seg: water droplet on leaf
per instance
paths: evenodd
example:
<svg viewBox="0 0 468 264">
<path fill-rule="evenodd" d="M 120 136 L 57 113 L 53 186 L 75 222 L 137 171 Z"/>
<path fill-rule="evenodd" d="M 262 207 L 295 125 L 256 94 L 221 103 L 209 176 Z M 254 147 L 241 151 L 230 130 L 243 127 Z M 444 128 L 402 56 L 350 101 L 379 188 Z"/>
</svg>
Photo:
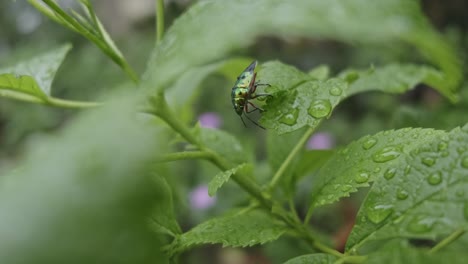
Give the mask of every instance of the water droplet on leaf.
<svg viewBox="0 0 468 264">
<path fill-rule="evenodd" d="M 438 150 L 441 151 L 447 149 L 448 145 L 448 143 L 444 141 L 441 141 L 438 145 Z"/>
<path fill-rule="evenodd" d="M 369 179 L 369 174 L 366 172 L 362 172 L 358 173 L 355 177 L 355 179 L 354 179 L 356 183 L 364 183 L 368 181 Z"/>
<path fill-rule="evenodd" d="M 378 141 L 374 138 L 370 138 L 366 140 L 362 145 L 363 149 L 368 150 L 374 146 L 377 142 Z"/>
<path fill-rule="evenodd" d="M 393 213 L 393 205 L 378 205 L 371 208 L 369 208 L 367 214 L 367 218 L 368 216 L 369 220 L 376 224 L 379 224 Z"/>
<path fill-rule="evenodd" d="M 391 160 L 395 159 L 400 156 L 401 152 L 401 151 L 398 147 L 394 146 L 388 146 L 390 147 L 386 147 L 377 152 L 373 155 L 373 161 L 378 163 L 382 163 L 387 162 Z"/>
<path fill-rule="evenodd" d="M 392 179 L 395 176 L 396 172 L 396 168 L 389 168 L 385 171 L 384 175 L 384 178 L 388 180 Z"/>
<path fill-rule="evenodd" d="M 352 188 L 352 186 L 350 185 L 342 185 L 341 187 L 341 191 L 344 192 L 349 192 Z"/>
<path fill-rule="evenodd" d="M 419 234 L 428 232 L 432 230 L 434 224 L 434 220 L 423 216 L 415 216 L 410 222 L 407 227 L 408 231 Z"/>
<path fill-rule="evenodd" d="M 308 113 L 312 116 L 316 118 L 322 118 L 326 116 L 331 112 L 331 107 L 332 109 L 330 102 L 327 100 L 315 100 L 311 105 L 308 111 Z"/>
<path fill-rule="evenodd" d="M 340 96 L 342 93 L 342 89 L 338 87 L 335 87 L 331 88 L 329 92 L 330 94 L 331 95 L 336 96 Z"/>
<path fill-rule="evenodd" d="M 407 191 L 403 190 L 399 190 L 397 193 L 397 199 L 402 200 L 403 200 L 407 199 L 409 195 Z"/>
<path fill-rule="evenodd" d="M 298 116 L 299 111 L 298 109 L 294 109 L 294 110 L 288 113 L 281 117 L 282 118 L 278 121 L 287 125 L 293 126 L 292 125 L 296 124 Z"/>
<path fill-rule="evenodd" d="M 432 185 L 436 185 L 440 184 L 442 180 L 442 176 L 440 172 L 437 172 L 430 174 L 427 179 L 428 183 Z"/>
<path fill-rule="evenodd" d="M 464 156 L 466 157 L 462 158 L 461 165 L 463 168 L 467 168 L 468 170 L 468 156 Z"/>
<path fill-rule="evenodd" d="M 422 160 L 421 160 L 424 165 L 429 166 L 429 167 L 434 165 L 436 162 L 437 161 L 433 158 L 429 157 L 424 157 L 426 158 L 422 158 Z"/>
<path fill-rule="evenodd" d="M 465 193 L 463 189 L 460 189 L 456 191 L 456 196 L 461 197 L 463 197 Z"/>
</svg>

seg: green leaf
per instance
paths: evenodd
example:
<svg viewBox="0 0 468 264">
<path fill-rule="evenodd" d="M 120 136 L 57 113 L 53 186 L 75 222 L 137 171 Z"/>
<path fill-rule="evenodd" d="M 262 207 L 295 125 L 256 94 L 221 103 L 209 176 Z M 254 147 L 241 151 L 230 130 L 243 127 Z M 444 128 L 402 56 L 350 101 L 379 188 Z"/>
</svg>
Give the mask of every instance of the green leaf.
<svg viewBox="0 0 468 264">
<path fill-rule="evenodd" d="M 354 44 L 365 43 L 386 44 L 394 42 L 403 42 L 411 45 L 430 61 L 442 69 L 446 82 L 440 84 L 446 86 L 447 93 L 454 90 L 461 78 L 461 67 L 453 48 L 431 26 L 421 11 L 418 1 L 397 0 L 379 1 L 352 0 L 344 1 L 301 0 L 293 1 L 271 0 L 259 0 L 254 2 L 243 0 L 231 1 L 202 1 L 195 4 L 184 14 L 175 21 L 162 40 L 154 49 L 149 62 L 148 68 L 144 76 L 144 86 L 150 89 L 154 87 L 165 89 L 183 73 L 196 66 L 203 65 L 219 60 L 234 51 L 250 45 L 260 36 L 271 35 L 283 38 L 302 36 L 333 39 Z"/>
<path fill-rule="evenodd" d="M 183 234 L 175 240 L 170 246 L 168 250 L 169 254 L 173 255 L 188 249 L 194 246 L 206 244 L 222 244 L 223 246 L 240 247 L 244 247 L 262 244 L 278 239 L 287 230 L 283 223 L 275 219 L 269 214 L 260 210 L 243 210 L 230 213 L 224 216 L 211 219 L 195 227 L 189 231 Z"/>
<path fill-rule="evenodd" d="M 387 178 L 392 178 L 395 167 L 404 162 L 405 157 L 408 156 L 411 150 L 422 145 L 426 144 L 427 141 L 444 134 L 446 132 L 429 129 L 422 129 L 418 128 L 412 129 L 407 128 L 405 129 L 384 131 L 371 136 L 366 136 L 350 144 L 332 156 L 315 177 L 311 193 L 311 200 L 310 211 L 319 206 L 332 203 L 343 197 L 347 197 L 351 193 L 357 191 L 357 188 L 364 187 L 368 187 L 370 182 L 382 177 Z"/>
<path fill-rule="evenodd" d="M 366 71 L 366 70 L 357 71 L 349 70 L 340 74 L 345 78 L 350 78 L 351 75 L 355 75 L 356 80 L 349 85 L 348 96 L 367 91 L 374 91 L 376 90 L 388 93 L 395 93 L 397 94 L 405 92 L 420 83 L 424 83 L 430 85 L 435 89 L 447 96 L 450 96 L 442 86 L 437 86 L 437 80 L 441 80 L 443 78 L 440 72 L 430 67 L 410 64 L 390 64 L 376 69 L 372 68 Z"/>
<path fill-rule="evenodd" d="M 422 132 L 412 140 L 418 144 L 407 143 L 404 147 L 405 153 L 389 168 L 386 163 L 382 169 L 388 168 L 394 170 L 394 175 L 390 177 L 380 174 L 385 177 L 378 177 L 369 192 L 358 214 L 355 226 L 347 242 L 346 249 L 357 249 L 367 242 L 397 237 L 405 237 L 429 239 L 434 239 L 448 235 L 456 230 L 468 227 L 468 203 L 466 197 L 466 190 L 468 190 L 468 157 L 466 153 L 468 144 L 468 125 L 462 128 L 457 128 L 448 133 L 433 133 L 428 137 Z"/>
<path fill-rule="evenodd" d="M 222 156 L 228 159 L 234 164 L 238 164 L 247 162 L 252 159 L 249 154 L 245 152 L 241 144 L 235 137 L 228 133 L 220 130 L 200 127 L 195 127 L 195 133 L 201 142 L 208 147 L 218 153 Z"/>
<path fill-rule="evenodd" d="M 302 264 L 317 263 L 324 264 L 331 263 L 329 264 L 335 263 L 335 262 L 338 258 L 335 256 L 327 254 L 319 253 L 317 254 L 312 254 L 304 255 L 297 257 L 296 257 L 285 262 L 284 264 Z"/>
<path fill-rule="evenodd" d="M 163 177 L 157 176 L 154 179 L 157 190 L 161 197 L 164 197 L 165 199 L 156 204 L 153 209 L 153 214 L 152 218 L 156 231 L 174 236 L 183 233 L 176 219 L 174 212 L 172 193 L 169 185 Z"/>
<path fill-rule="evenodd" d="M 4 263 L 68 263 L 71 259 L 83 263 L 127 263 L 158 262 L 162 257 L 158 252 L 159 238 L 149 229 L 148 222 L 155 203 L 163 202 L 165 198 L 157 192 L 151 177 L 150 163 L 155 157 L 155 150 L 164 149 L 165 142 L 152 127 L 137 121 L 135 117 L 135 104 L 127 94 L 124 100 L 116 100 L 99 109 L 87 112 L 70 122 L 68 127 L 60 133 L 34 141 L 27 149 L 28 153 L 19 165 L 20 169 L 13 176 L 7 175 L 0 177 L 0 213 L 2 217 L 0 224 L 0 257 Z"/>
<path fill-rule="evenodd" d="M 338 103 L 348 97 L 358 93 L 370 91 L 381 91 L 389 93 L 402 93 L 411 89 L 419 83 L 436 84 L 442 79 L 440 72 L 426 66 L 420 66 L 408 64 L 395 64 L 365 71 L 348 70 L 340 74 L 339 77 L 326 80 L 318 80 L 311 76 L 301 72 L 292 67 L 274 61 L 265 63 L 258 75 L 260 80 L 273 85 L 266 90 L 273 95 L 266 100 L 267 105 L 261 119 L 261 123 L 265 126 L 275 130 L 280 134 L 291 132 L 304 126 L 317 127 L 324 118 L 329 116 Z M 434 86 L 439 92 L 446 93 L 442 86 Z"/>
<path fill-rule="evenodd" d="M 372 252 L 368 257 L 366 263 L 373 264 L 382 263 L 397 264 L 401 263 L 424 264 L 454 263 L 464 264 L 466 261 L 468 254 L 459 251 L 455 252 L 446 251 L 431 253 L 426 249 L 413 247 L 406 241 L 391 241 L 385 245 L 382 249 Z"/>
<path fill-rule="evenodd" d="M 229 180 L 229 178 L 239 170 L 243 168 L 248 164 L 244 163 L 243 163 L 229 170 L 220 172 L 209 182 L 208 187 L 208 192 L 209 196 L 214 196 L 219 188 L 225 183 Z"/>
<path fill-rule="evenodd" d="M 301 155 L 296 167 L 295 170 L 296 177 L 299 178 L 321 168 L 332 156 L 335 152 L 332 150 L 310 150 L 305 152 Z"/>
<path fill-rule="evenodd" d="M 267 98 L 267 104 L 261 118 L 261 123 L 267 127 L 275 130 L 280 134 L 294 131 L 307 125 L 311 127 L 316 127 L 322 119 L 329 116 L 332 110 L 339 102 L 343 97 L 347 88 L 347 83 L 341 79 L 337 78 L 330 79 L 326 81 L 318 80 L 309 75 L 302 73 L 291 67 L 277 62 L 269 62 L 264 64 L 259 78 L 264 82 L 268 83 L 273 86 L 267 88 L 267 92 L 272 94 L 272 98 Z"/>
<path fill-rule="evenodd" d="M 335 256 L 327 254 L 319 253 L 317 254 L 312 254 L 304 255 L 291 259 L 284 263 L 285 264 L 301 264 L 316 263 L 325 264 L 330 263 L 335 263 L 335 262 L 338 258 Z"/>
<path fill-rule="evenodd" d="M 71 45 L 67 44 L 56 49 L 46 52 L 26 61 L 18 62 L 15 66 L 0 69 L 0 92 L 5 93 L 11 92 L 15 93 L 19 93 L 34 97 L 41 100 L 45 100 L 51 95 L 51 85 L 57 71 L 69 50 L 71 49 Z"/>
</svg>

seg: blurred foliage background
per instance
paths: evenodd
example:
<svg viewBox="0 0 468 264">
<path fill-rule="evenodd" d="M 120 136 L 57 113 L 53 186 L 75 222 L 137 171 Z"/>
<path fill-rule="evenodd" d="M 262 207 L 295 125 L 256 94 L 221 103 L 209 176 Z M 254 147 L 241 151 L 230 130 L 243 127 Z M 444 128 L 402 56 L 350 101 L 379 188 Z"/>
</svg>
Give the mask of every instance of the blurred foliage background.
<svg viewBox="0 0 468 264">
<path fill-rule="evenodd" d="M 128 79 L 118 67 L 89 42 L 80 36 L 50 21 L 34 9 L 25 1 L 0 1 L 0 67 L 7 66 L 22 58 L 28 58 L 41 51 L 68 42 L 73 43 L 73 48 L 60 69 L 53 85 L 53 95 L 59 98 L 96 101 L 112 90 L 125 89 Z M 466 123 L 466 110 L 468 106 L 468 83 L 463 83 L 460 92 L 459 104 L 452 104 L 434 91 L 422 85 L 410 92 L 400 96 L 370 93 L 354 96 L 338 106 L 330 120 L 324 122 L 318 132 L 324 133 L 337 146 L 347 143 L 364 135 L 387 129 L 395 129 L 403 127 L 429 127 L 447 130 Z M 304 71 L 322 64 L 328 64 L 334 74 L 347 67 L 368 67 L 393 62 L 418 62 L 419 58 L 411 47 L 401 45 L 377 46 L 348 45 L 324 39 L 307 39 L 301 38 L 281 39 L 264 36 L 248 49 L 238 51 L 235 55 L 256 58 L 261 62 L 276 59 L 295 66 Z M 144 70 L 155 41 L 154 0 L 102 0 L 95 3 L 96 11 L 131 65 L 141 74 Z M 58 109 L 0 98 L 0 171 L 7 165 L 22 156 L 25 144 L 39 135 L 55 132 L 79 111 Z M 263 147 L 265 132 L 251 127 L 246 130 L 232 109 L 229 96 L 232 83 L 220 75 L 212 75 L 204 81 L 200 96 L 203 100 L 193 102 L 193 123 L 206 112 L 213 112 L 219 127 L 241 137 L 247 149 L 255 148 L 259 160 L 263 160 L 265 151 Z M 437 29 L 459 49 L 460 58 L 466 66 L 468 45 L 468 2 L 463 0 L 421 0 L 423 10 Z M 288 255 L 296 255 L 306 246 L 289 241 L 285 238 L 268 245 L 261 254 L 254 248 L 246 254 L 234 249 L 226 249 L 220 258 L 249 258 L 251 262 L 262 263 L 265 254 L 278 261 L 288 259 Z M 180 195 L 177 207 L 184 229 L 238 202 L 240 198 L 237 194 L 197 211 L 188 201 L 184 200 L 186 195 Z M 208 181 L 217 171 L 213 166 L 202 163 L 186 162 L 186 166 L 178 166 L 180 176 L 175 180 L 182 181 L 179 192 L 196 194 L 197 186 Z M 352 221 L 355 211 L 351 201 L 345 199 L 341 204 L 326 209 L 316 220 L 324 229 L 336 232 L 341 226 L 346 233 L 347 222 Z M 186 10 L 192 2 L 188 0 L 168 0 L 166 4 L 166 27 L 170 26 L 173 20 Z M 211 249 L 190 253 L 186 260 L 203 258 Z M 224 192 L 228 194 L 238 192 L 238 187 L 230 185 Z M 61 1 L 63 6 L 74 6 L 75 0 Z M 337 231 L 336 237 L 342 235 Z"/>
</svg>

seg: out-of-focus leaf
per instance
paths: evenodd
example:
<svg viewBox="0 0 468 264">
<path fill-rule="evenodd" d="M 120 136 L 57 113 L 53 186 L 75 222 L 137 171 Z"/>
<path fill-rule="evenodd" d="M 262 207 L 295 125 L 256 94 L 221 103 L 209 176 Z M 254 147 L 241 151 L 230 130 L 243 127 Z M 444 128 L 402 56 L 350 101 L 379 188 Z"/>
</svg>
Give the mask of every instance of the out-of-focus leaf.
<svg viewBox="0 0 468 264">
<path fill-rule="evenodd" d="M 156 231 L 174 236 L 183 233 L 176 219 L 174 212 L 172 193 L 169 185 L 163 177 L 158 176 L 154 177 L 154 178 L 156 186 L 156 192 L 166 199 L 160 201 L 154 205 L 152 217 Z"/>
<path fill-rule="evenodd" d="M 288 260 L 283 264 L 307 264 L 311 263 L 330 264 L 335 263 L 335 262 L 338 258 L 332 255 L 320 253 L 316 254 L 312 254 L 304 255 Z"/>
<path fill-rule="evenodd" d="M 257 37 L 264 35 L 272 35 L 286 38 L 294 36 L 328 38 L 351 43 L 375 43 L 404 42 L 415 46 L 428 60 L 441 68 L 444 73 L 444 82 L 439 83 L 447 93 L 455 90 L 461 78 L 461 67 L 453 48 L 433 29 L 422 13 L 418 1 L 397 0 L 379 1 L 353 0 L 344 1 L 300 0 L 293 1 L 273 0 L 259 0 L 254 2 L 245 0 L 234 0 L 232 1 L 202 1 L 195 4 L 183 15 L 176 20 L 163 39 L 155 48 L 149 62 L 149 66 L 144 76 L 143 86 L 150 89 L 156 87 L 164 90 L 183 73 L 196 66 L 203 65 L 219 60 L 234 50 L 251 45 Z M 212 25 L 223 25 L 222 27 Z"/>
<path fill-rule="evenodd" d="M 74 120 L 72 124 L 59 134 L 52 137 L 42 138 L 31 145 L 25 158 L 21 163 L 21 169 L 14 175 L 1 177 L 0 192 L 0 213 L 2 217 L 0 224 L 0 259 L 5 263 L 67 263 L 71 262 L 88 263 L 132 263 L 153 262 L 163 260 L 158 252 L 158 238 L 148 227 L 154 203 L 163 202 L 166 197 L 157 192 L 151 177 L 149 162 L 155 158 L 155 151 L 164 148 L 165 141 L 158 142 L 154 128 L 135 121 L 135 104 L 126 99 L 113 102 L 102 108 L 88 112 Z"/>
<path fill-rule="evenodd" d="M 250 161 L 251 158 L 249 154 L 245 152 L 242 146 L 238 140 L 230 134 L 220 130 L 200 127 L 196 127 L 195 132 L 198 137 L 202 143 L 221 155 L 226 158 L 234 164 L 238 164 Z"/>
<path fill-rule="evenodd" d="M 382 177 L 375 178 L 374 183 L 358 213 L 356 224 L 351 233 L 346 246 L 348 250 L 357 249 L 367 242 L 398 237 L 433 239 L 448 235 L 456 230 L 468 228 L 468 203 L 466 197 L 466 190 L 468 190 L 468 157 L 467 153 L 468 139 L 468 124 L 461 128 L 457 128 L 441 135 L 432 130 L 429 136 L 424 135 L 430 131 L 417 133 L 413 141 L 420 144 L 408 143 L 403 146 L 405 150 L 395 163 L 386 161 L 382 167 L 385 171 Z"/>
<path fill-rule="evenodd" d="M 67 44 L 56 49 L 46 52 L 26 61 L 18 62 L 15 66 L 0 69 L 0 92 L 4 93 L 13 92 L 25 94 L 45 101 L 51 94 L 51 85 L 57 71 L 69 50 L 71 49 L 71 45 Z"/>
<path fill-rule="evenodd" d="M 173 255 L 198 245 L 209 244 L 222 244 L 223 246 L 244 247 L 262 244 L 278 239 L 287 230 L 283 223 L 276 220 L 266 212 L 258 210 L 251 210 L 247 211 L 243 210 L 234 212 L 221 217 L 213 218 L 195 227 L 174 240 L 168 250 L 169 254 Z"/>
</svg>

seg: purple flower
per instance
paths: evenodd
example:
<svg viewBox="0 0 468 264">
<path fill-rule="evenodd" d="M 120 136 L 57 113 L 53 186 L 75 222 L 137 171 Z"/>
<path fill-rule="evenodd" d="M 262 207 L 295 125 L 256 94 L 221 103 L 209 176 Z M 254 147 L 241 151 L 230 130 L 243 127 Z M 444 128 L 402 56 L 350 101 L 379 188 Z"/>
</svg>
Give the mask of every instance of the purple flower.
<svg viewBox="0 0 468 264">
<path fill-rule="evenodd" d="M 323 149 L 329 149 L 334 147 L 334 140 L 330 133 L 322 132 L 321 133 L 317 133 L 312 136 L 308 141 L 306 147 L 306 148 L 310 150 L 314 149 L 318 150 Z"/>
<path fill-rule="evenodd" d="M 193 209 L 205 210 L 211 207 L 215 204 L 217 198 L 208 196 L 208 187 L 205 185 L 200 185 L 196 187 L 190 192 L 190 204 Z"/>
<path fill-rule="evenodd" d="M 222 121 L 218 114 L 211 112 L 205 112 L 207 113 L 203 113 L 198 117 L 201 126 L 207 128 L 218 128 L 221 126 L 222 122 Z"/>
</svg>

